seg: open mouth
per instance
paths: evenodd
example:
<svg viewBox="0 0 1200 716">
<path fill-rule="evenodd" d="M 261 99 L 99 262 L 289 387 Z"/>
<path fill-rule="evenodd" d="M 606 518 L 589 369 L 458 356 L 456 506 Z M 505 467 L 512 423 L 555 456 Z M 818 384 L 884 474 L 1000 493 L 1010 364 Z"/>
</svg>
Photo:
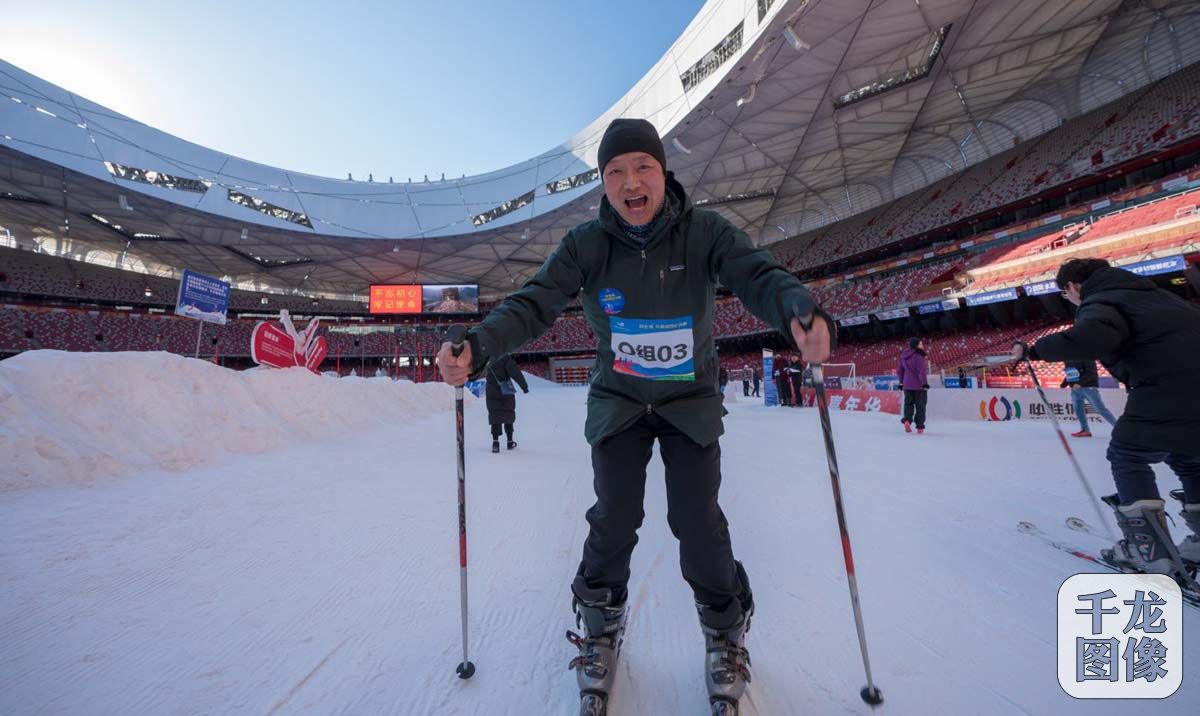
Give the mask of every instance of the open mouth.
<svg viewBox="0 0 1200 716">
<path fill-rule="evenodd" d="M 648 197 L 645 195 L 637 195 L 639 196 L 630 197 L 623 200 L 627 208 L 634 211 L 638 211 L 644 209 L 648 203 Z"/>
</svg>

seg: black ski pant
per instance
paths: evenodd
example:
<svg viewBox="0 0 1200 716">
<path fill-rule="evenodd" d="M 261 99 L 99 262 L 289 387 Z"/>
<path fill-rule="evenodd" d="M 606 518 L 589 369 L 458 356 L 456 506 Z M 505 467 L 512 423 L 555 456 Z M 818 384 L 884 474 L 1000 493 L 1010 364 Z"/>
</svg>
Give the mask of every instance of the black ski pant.
<svg viewBox="0 0 1200 716">
<path fill-rule="evenodd" d="M 1176 474 L 1182 486 L 1187 504 L 1200 503 L 1200 456 L 1183 454 L 1139 447 L 1135 445 L 1112 440 L 1106 449 L 1121 505 L 1127 505 L 1142 499 L 1161 499 L 1151 465 L 1162 461 Z"/>
<path fill-rule="evenodd" d="M 494 441 L 498 440 L 501 434 L 502 427 L 506 435 L 509 442 L 512 442 L 513 438 L 514 423 L 504 423 L 503 426 L 500 424 L 491 424 L 491 430 L 492 436 Z"/>
<path fill-rule="evenodd" d="M 922 430 L 925 426 L 926 408 L 928 393 L 925 389 L 909 390 L 904 390 L 904 410 L 903 421 L 915 423 L 915 427 Z"/>
<path fill-rule="evenodd" d="M 631 555 L 638 540 L 637 531 L 643 522 L 646 469 L 652 455 L 653 444 L 657 439 L 665 470 L 669 528 L 680 543 L 680 568 L 698 603 L 722 610 L 735 596 L 748 605 L 750 592 L 748 581 L 734 560 L 727 521 L 717 501 L 721 480 L 719 442 L 702 447 L 657 414 L 648 414 L 620 433 L 601 440 L 592 449 L 596 502 L 585 514 L 590 527 L 578 573 L 591 589 L 612 589 L 614 602 L 623 602 L 627 595 Z"/>
</svg>

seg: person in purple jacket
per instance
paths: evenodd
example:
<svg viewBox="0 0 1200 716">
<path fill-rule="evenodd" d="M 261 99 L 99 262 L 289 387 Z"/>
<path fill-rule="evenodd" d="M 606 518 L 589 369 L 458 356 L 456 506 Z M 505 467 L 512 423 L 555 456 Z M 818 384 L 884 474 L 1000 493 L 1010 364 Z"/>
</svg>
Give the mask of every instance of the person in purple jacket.
<svg viewBox="0 0 1200 716">
<path fill-rule="evenodd" d="M 928 385 L 927 381 L 928 371 L 928 360 L 922 341 L 917 337 L 910 337 L 909 347 L 901 353 L 897 370 L 897 375 L 904 392 L 904 411 L 902 422 L 906 432 L 911 433 L 914 421 L 918 434 L 924 434 Z"/>
</svg>

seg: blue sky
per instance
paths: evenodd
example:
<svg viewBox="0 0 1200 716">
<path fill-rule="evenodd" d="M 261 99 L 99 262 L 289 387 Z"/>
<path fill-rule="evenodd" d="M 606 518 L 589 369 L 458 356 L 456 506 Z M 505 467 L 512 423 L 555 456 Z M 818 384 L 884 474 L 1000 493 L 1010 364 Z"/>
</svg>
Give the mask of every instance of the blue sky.
<svg viewBox="0 0 1200 716">
<path fill-rule="evenodd" d="M 618 100 L 657 61 L 697 13 L 704 0 L 537 0 L 346 2 L 229 2 L 117 0 L 104 3 L 51 0 L 8 4 L 4 12 L 1 58 L 85 97 L 185 139 L 258 162 L 326 176 L 404 180 L 481 173 L 534 156 L 571 136 Z"/>
</svg>

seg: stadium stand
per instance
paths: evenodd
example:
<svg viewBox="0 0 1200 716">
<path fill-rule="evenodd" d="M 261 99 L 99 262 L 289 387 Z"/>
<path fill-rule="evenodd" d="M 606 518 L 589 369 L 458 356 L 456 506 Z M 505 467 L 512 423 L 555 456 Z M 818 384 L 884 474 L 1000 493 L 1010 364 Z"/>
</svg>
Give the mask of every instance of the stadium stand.
<svg viewBox="0 0 1200 716">
<path fill-rule="evenodd" d="M 1046 189 L 1200 134 L 1200 64 L 1192 65 L 1147 88 L 1092 111 L 1048 133 L 890 203 L 785 241 L 772 248 L 790 270 L 813 268 L 926 232 L 957 220 L 1018 202 Z"/>
</svg>

